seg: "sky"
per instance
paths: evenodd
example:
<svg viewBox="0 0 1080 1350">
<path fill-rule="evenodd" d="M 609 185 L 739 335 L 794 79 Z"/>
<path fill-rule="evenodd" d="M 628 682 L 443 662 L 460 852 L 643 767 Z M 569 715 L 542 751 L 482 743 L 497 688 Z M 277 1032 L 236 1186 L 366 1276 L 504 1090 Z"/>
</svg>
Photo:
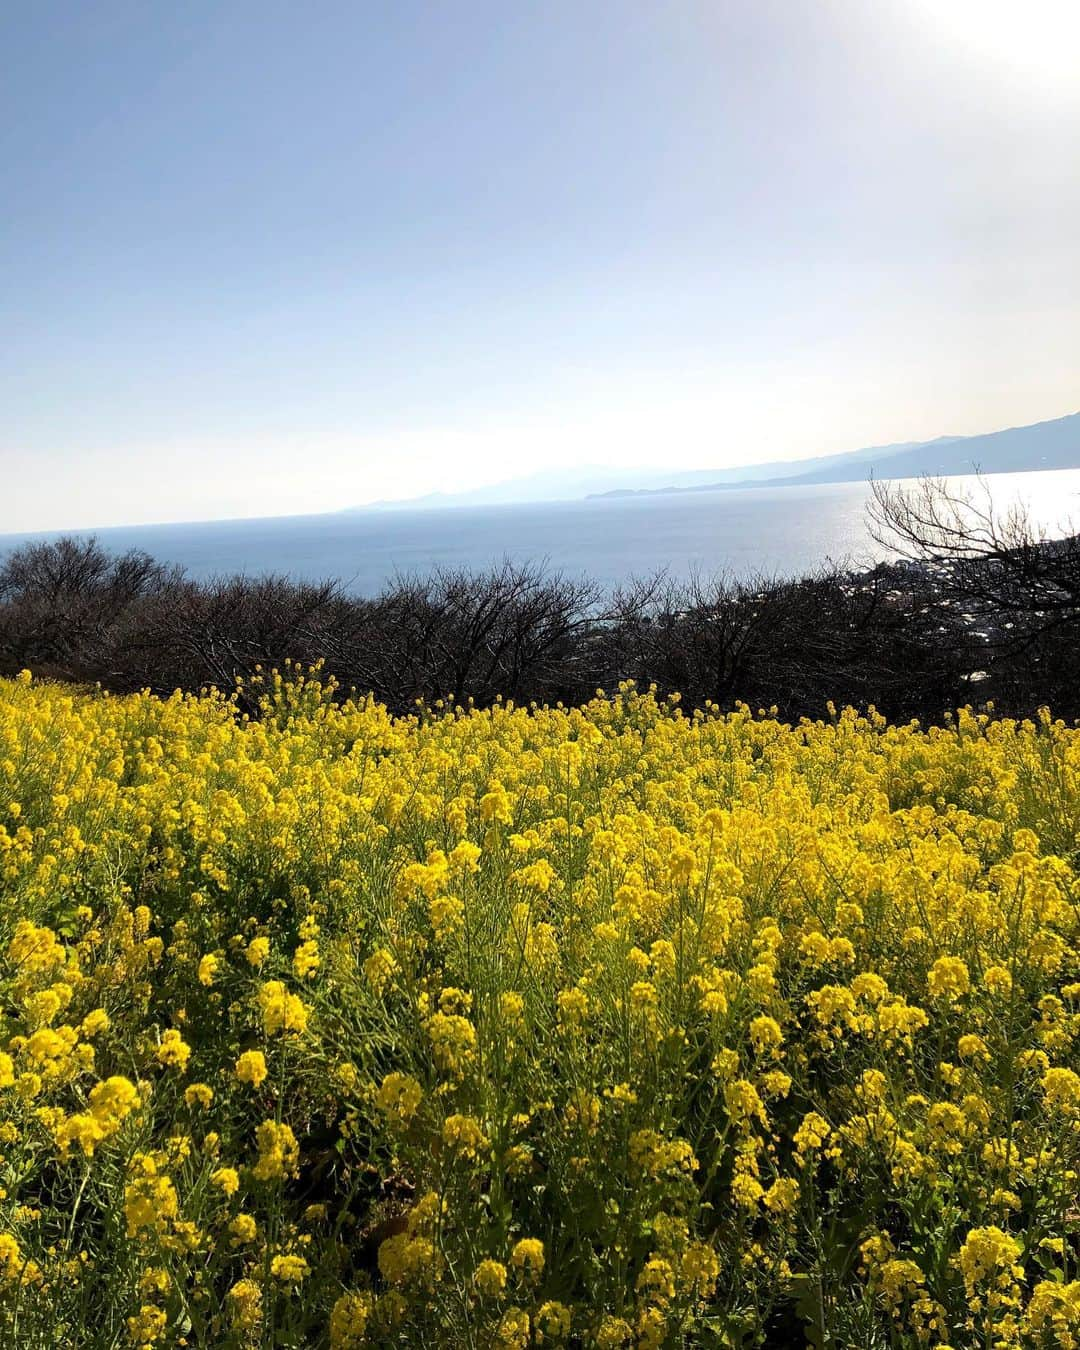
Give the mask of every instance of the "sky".
<svg viewBox="0 0 1080 1350">
<path fill-rule="evenodd" d="M 419 3 L 414 0 L 187 0 L 180 6 L 133 0 L 35 0 L 0 15 L 0 469 L 0 532 L 313 512 L 495 482 L 543 469 L 581 466 L 712 468 L 1024 424 L 1080 409 L 1080 7 L 1072 0 L 497 0 Z"/>
</svg>

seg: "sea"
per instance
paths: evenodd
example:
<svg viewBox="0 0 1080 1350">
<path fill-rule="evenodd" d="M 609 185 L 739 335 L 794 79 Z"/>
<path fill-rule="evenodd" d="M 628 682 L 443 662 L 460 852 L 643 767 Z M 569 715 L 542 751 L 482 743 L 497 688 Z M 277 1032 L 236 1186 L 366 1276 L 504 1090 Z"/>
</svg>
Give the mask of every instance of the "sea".
<svg viewBox="0 0 1080 1350">
<path fill-rule="evenodd" d="M 572 577 L 587 576 L 609 591 L 631 579 L 664 570 L 673 577 L 724 575 L 740 579 L 799 575 L 828 562 L 859 568 L 889 556 L 889 549 L 873 539 L 866 511 L 872 492 L 867 482 L 811 485 L 765 486 L 516 505 L 447 507 L 438 509 L 384 508 L 313 515 L 115 527 L 63 534 L 94 534 L 108 550 L 142 549 L 160 561 L 179 564 L 196 580 L 240 573 L 285 575 L 296 580 L 339 579 L 353 594 L 372 595 L 396 576 L 422 575 L 437 567 L 486 568 L 505 559 L 538 562 Z M 1080 531 L 1080 469 L 950 479 L 950 484 L 985 504 L 988 492 L 998 511 L 1020 503 L 1051 537 Z M 0 535 L 0 556 L 23 542 L 56 538 L 58 533 Z"/>
</svg>

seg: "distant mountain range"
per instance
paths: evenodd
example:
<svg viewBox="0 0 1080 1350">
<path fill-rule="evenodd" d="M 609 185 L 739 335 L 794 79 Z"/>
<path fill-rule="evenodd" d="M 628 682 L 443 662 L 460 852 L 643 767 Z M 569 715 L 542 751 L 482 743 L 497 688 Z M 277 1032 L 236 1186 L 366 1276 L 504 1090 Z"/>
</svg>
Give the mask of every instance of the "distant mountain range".
<svg viewBox="0 0 1080 1350">
<path fill-rule="evenodd" d="M 897 443 L 830 455 L 714 470 L 666 471 L 659 469 L 622 471 L 602 466 L 586 466 L 573 470 L 543 470 L 525 477 L 459 493 L 434 493 L 406 500 L 377 502 L 349 509 L 356 512 L 377 509 L 427 509 L 708 491 L 754 487 L 866 481 L 870 478 L 899 478 L 1080 468 L 1080 412 L 1052 420 L 969 437 L 943 436 L 930 441 Z"/>
<path fill-rule="evenodd" d="M 770 486 L 865 481 L 872 477 L 886 479 L 1062 469 L 1080 467 L 1080 412 L 1046 422 L 968 437 L 943 437 L 926 442 L 872 448 L 826 457 L 807 463 L 768 467 L 789 470 L 770 474 L 763 480 Z M 680 492 L 763 485 L 762 477 L 748 475 L 735 480 L 717 477 L 707 484 L 677 485 L 659 489 L 613 489 L 601 495 L 620 496 L 642 491 Z"/>
</svg>

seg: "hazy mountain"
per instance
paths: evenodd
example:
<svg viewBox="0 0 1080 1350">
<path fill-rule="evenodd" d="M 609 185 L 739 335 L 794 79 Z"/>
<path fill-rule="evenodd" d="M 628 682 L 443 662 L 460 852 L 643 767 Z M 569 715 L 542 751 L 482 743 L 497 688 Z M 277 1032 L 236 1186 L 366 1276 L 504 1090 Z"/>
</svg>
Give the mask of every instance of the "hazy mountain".
<svg viewBox="0 0 1080 1350">
<path fill-rule="evenodd" d="M 616 469 L 595 465 L 569 469 L 550 469 L 455 494 L 438 492 L 408 499 L 370 503 L 346 510 L 418 510 L 540 502 L 638 494 L 706 491 L 721 488 L 861 481 L 872 477 L 891 478 L 1003 472 L 1080 467 L 1080 413 L 1031 425 L 967 437 L 944 436 L 925 442 L 902 442 L 798 460 L 785 460 L 713 470 Z"/>
<path fill-rule="evenodd" d="M 529 475 L 455 493 L 436 492 L 401 500 L 383 500 L 348 509 L 354 511 L 402 509 L 438 509 L 453 506 L 475 506 L 577 499 L 600 494 L 619 486 L 649 489 L 679 484 L 680 475 L 672 475 L 661 470 L 622 470 L 601 466 L 584 466 L 576 469 L 539 470 Z M 716 475 L 705 473 L 706 478 Z"/>
<path fill-rule="evenodd" d="M 900 449 L 893 453 L 867 456 L 861 462 L 861 469 L 872 471 L 875 477 L 945 476 L 980 472 L 986 474 L 1080 467 L 1080 412 L 1057 419 L 975 436 L 947 438 Z M 791 476 L 790 482 L 833 482 L 858 480 L 868 476 L 867 472 L 844 472 L 845 466 L 838 464 Z"/>
<path fill-rule="evenodd" d="M 770 474 L 764 479 L 744 473 L 733 480 L 730 474 L 712 476 L 710 482 L 688 486 L 676 484 L 655 491 L 666 493 L 768 485 L 775 486 L 864 481 L 871 477 L 896 479 L 924 476 L 946 476 L 1060 469 L 1080 467 L 1080 413 L 1032 425 L 966 437 L 942 437 L 928 442 L 872 448 L 824 458 L 809 468 L 799 464 L 799 472 Z M 628 496 L 636 490 L 618 489 L 604 496 Z"/>
<path fill-rule="evenodd" d="M 551 469 L 456 493 L 434 492 L 407 499 L 382 500 L 344 509 L 349 513 L 376 510 L 417 510 L 570 500 L 632 492 L 656 492 L 709 489 L 717 486 L 769 481 L 791 473 L 826 469 L 836 463 L 900 451 L 917 443 L 904 443 L 800 460 L 787 460 L 723 469 L 682 470 L 646 469 L 621 469 L 595 465 L 572 469 Z"/>
</svg>

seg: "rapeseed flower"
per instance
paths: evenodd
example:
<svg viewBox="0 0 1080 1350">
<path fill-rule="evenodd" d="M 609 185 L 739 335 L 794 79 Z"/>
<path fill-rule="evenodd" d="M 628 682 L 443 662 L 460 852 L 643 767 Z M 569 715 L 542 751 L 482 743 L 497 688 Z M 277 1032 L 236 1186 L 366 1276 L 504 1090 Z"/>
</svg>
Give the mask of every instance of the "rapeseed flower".
<svg viewBox="0 0 1080 1350">
<path fill-rule="evenodd" d="M 195 1333 L 241 1347 L 281 1336 L 343 1350 L 363 1343 L 659 1346 L 715 1338 L 717 1309 L 750 1340 L 771 1334 L 764 1318 L 798 1319 L 809 1280 L 825 1301 L 836 1343 L 1080 1349 L 1080 1300 L 1070 1258 L 1080 1130 L 1080 882 L 1074 843 L 1080 812 L 1080 732 L 1047 718 L 1023 724 L 964 711 L 930 730 L 846 711 L 793 727 L 745 708 L 687 710 L 627 683 L 581 708 L 420 707 L 404 718 L 293 667 L 233 696 L 115 697 L 31 681 L 0 681 L 0 991 L 6 1018 L 0 1062 L 5 1233 L 0 1234 L 0 1342 L 44 1342 L 62 1325 L 71 1339 L 155 1347 Z M 342 1288 L 342 1247 L 375 1251 L 377 1269 Z"/>
<path fill-rule="evenodd" d="M 245 1083 L 257 1088 L 267 1078 L 268 1070 L 262 1051 L 250 1050 L 242 1053 L 235 1062 L 235 1076 L 240 1082 Z"/>
</svg>

